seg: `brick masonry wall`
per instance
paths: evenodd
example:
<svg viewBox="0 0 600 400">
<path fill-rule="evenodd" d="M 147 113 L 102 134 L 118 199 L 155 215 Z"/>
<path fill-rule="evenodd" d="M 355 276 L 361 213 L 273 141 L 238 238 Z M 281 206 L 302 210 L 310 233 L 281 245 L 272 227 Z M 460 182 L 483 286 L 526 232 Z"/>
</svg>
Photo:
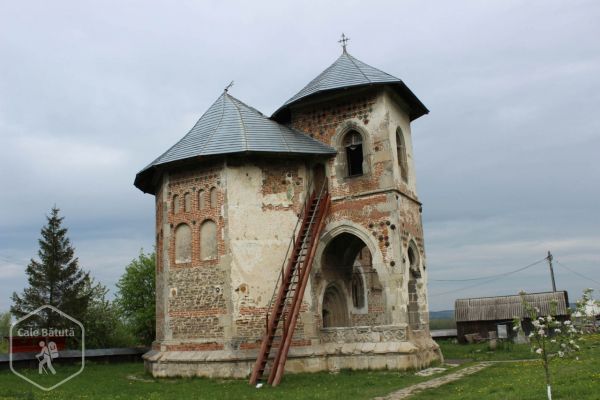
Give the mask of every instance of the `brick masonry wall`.
<svg viewBox="0 0 600 400">
<path fill-rule="evenodd" d="M 339 154 L 336 158 L 329 161 L 330 180 L 334 183 L 329 187 L 333 197 L 343 196 L 380 189 L 384 174 L 391 173 L 394 163 L 398 162 L 395 145 L 391 141 L 391 136 L 395 136 L 397 126 L 388 126 L 388 114 L 376 113 L 383 105 L 384 90 L 361 90 L 354 96 L 346 96 L 341 99 L 300 108 L 293 110 L 291 123 L 293 127 L 307 133 L 312 137 L 338 149 Z M 346 167 L 344 150 L 338 142 L 340 138 L 335 135 L 341 130 L 345 132 L 353 129 L 367 135 L 367 140 L 363 142 L 364 151 L 368 162 L 367 170 L 363 176 L 345 178 Z M 408 184 L 398 177 L 385 188 L 392 187 L 409 198 L 417 199 L 416 193 L 412 191 Z M 408 149 L 411 158 L 413 149 Z"/>
<path fill-rule="evenodd" d="M 294 110 L 292 114 L 292 127 L 308 133 L 312 137 L 338 149 L 339 155 L 329 161 L 330 193 L 335 197 L 379 189 L 379 180 L 385 168 L 385 162 L 371 162 L 373 155 L 384 148 L 382 142 L 387 141 L 387 136 L 381 137 L 371 133 L 378 128 L 372 125 L 377 124 L 371 119 L 378 97 L 378 92 L 369 91 L 353 98 L 346 97 L 337 101 Z M 341 125 L 348 125 L 348 130 L 354 129 L 360 132 L 369 132 L 363 143 L 368 162 L 368 168 L 364 175 L 350 178 L 344 177 L 346 171 L 345 156 L 343 149 L 335 140 L 336 135 Z"/>
<path fill-rule="evenodd" d="M 346 199 L 333 202 L 326 223 L 343 220 L 348 220 L 362 226 L 371 233 L 378 243 L 379 249 L 386 260 L 391 242 L 390 236 L 397 228 L 393 221 L 393 213 L 387 210 L 388 195 L 384 194 L 378 194 L 352 199 Z"/>
<path fill-rule="evenodd" d="M 157 340 L 165 339 L 166 323 L 171 334 L 171 339 L 218 339 L 221 343 L 224 329 L 221 317 L 228 314 L 226 302 L 227 277 L 219 263 L 226 251 L 224 237 L 224 228 L 225 222 L 222 210 L 225 199 L 225 188 L 221 181 L 221 166 L 213 165 L 181 172 L 171 173 L 167 185 L 163 186 L 156 197 L 157 261 Z M 217 227 L 217 257 L 209 260 L 200 260 L 200 228 L 203 222 L 208 220 L 215 222 Z M 184 222 L 191 228 L 191 241 L 192 253 L 191 262 L 175 263 L 175 228 Z M 164 229 L 169 229 L 168 258 L 168 266 L 164 264 L 163 248 L 165 235 Z M 216 188 L 215 203 L 211 208 L 210 189 Z M 186 210 L 184 201 L 186 193 L 190 194 L 189 208 Z M 174 198 L 179 202 L 179 211 L 175 213 Z M 203 207 L 200 207 L 200 195 L 202 189 Z M 203 343 L 205 349 L 211 348 Z M 167 221 L 166 228 L 162 221 Z M 167 311 L 162 305 L 166 303 Z M 168 275 L 164 272 L 168 267 Z"/>
<path fill-rule="evenodd" d="M 218 257 L 213 260 L 200 260 L 200 228 L 203 222 L 210 220 L 217 224 L 217 243 L 218 255 L 222 256 L 226 252 L 223 234 L 224 222 L 222 212 L 225 192 L 221 182 L 220 170 L 216 168 L 205 170 L 197 170 L 175 174 L 170 177 L 168 192 L 169 205 L 168 210 L 168 221 L 172 230 L 182 223 L 188 224 L 192 231 L 192 261 L 188 263 L 175 263 L 175 236 L 171 234 L 171 241 L 169 247 L 169 257 L 171 268 L 187 268 L 198 265 L 218 265 Z M 185 212 L 184 199 L 187 192 L 191 195 L 190 211 Z M 214 187 L 217 192 L 216 204 L 211 208 L 210 192 Z M 179 212 L 175 213 L 173 201 L 176 197 L 180 203 Z M 204 200 L 203 208 L 200 208 L 200 192 Z"/>
<path fill-rule="evenodd" d="M 227 314 L 227 308 L 224 290 L 226 277 L 223 271 L 212 266 L 197 266 L 199 267 L 177 269 L 171 272 L 169 279 L 170 290 L 168 303 L 169 307 L 170 326 L 174 339 L 215 338 L 222 338 L 224 330 L 219 321 L 219 317 Z"/>
</svg>

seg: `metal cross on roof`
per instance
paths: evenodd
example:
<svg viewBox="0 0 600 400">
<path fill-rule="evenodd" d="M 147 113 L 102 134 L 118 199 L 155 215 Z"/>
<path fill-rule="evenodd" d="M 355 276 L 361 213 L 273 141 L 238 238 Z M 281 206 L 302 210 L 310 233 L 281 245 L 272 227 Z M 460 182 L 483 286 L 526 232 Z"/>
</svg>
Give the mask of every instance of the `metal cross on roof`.
<svg viewBox="0 0 600 400">
<path fill-rule="evenodd" d="M 347 43 L 350 39 L 343 33 L 342 32 L 341 39 L 337 42 L 340 43 L 342 45 L 344 53 L 345 51 L 346 53 L 346 47 Z"/>
</svg>

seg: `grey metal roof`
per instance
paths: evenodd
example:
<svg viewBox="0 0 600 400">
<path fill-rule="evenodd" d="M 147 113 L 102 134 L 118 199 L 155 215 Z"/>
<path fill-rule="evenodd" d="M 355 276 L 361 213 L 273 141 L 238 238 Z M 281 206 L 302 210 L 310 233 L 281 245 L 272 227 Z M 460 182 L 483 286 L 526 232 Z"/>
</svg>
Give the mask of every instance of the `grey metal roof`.
<svg viewBox="0 0 600 400">
<path fill-rule="evenodd" d="M 272 117 L 276 119 L 285 119 L 281 117 L 290 106 L 315 94 L 344 88 L 368 85 L 385 84 L 396 86 L 412 108 L 411 119 L 415 119 L 427 113 L 427 109 L 400 79 L 377 69 L 357 59 L 344 51 L 340 57 L 330 66 L 309 83 L 275 112 Z"/>
<path fill-rule="evenodd" d="M 510 295 L 506 296 L 459 299 L 455 300 L 455 318 L 456 322 L 474 321 L 484 321 L 507 320 L 514 319 L 515 317 L 524 318 L 529 317 L 525 312 L 522 301 L 521 295 Z M 563 291 L 549 292 L 525 294 L 524 297 L 525 301 L 533 307 L 538 307 L 540 310 L 540 315 L 549 315 L 551 312 L 551 303 L 556 301 L 556 314 L 560 316 L 567 315 L 568 302 L 567 293 Z"/>
<path fill-rule="evenodd" d="M 280 124 L 270 119 L 258 111 L 230 95 L 225 91 L 208 109 L 189 132 L 173 146 L 143 169 L 136 176 L 135 185 L 142 190 L 147 191 L 148 187 L 146 182 L 148 177 L 156 167 L 177 161 L 195 157 L 247 152 L 268 153 L 327 155 L 336 153 L 335 149 L 323 143 L 316 140 L 301 132 Z"/>
</svg>

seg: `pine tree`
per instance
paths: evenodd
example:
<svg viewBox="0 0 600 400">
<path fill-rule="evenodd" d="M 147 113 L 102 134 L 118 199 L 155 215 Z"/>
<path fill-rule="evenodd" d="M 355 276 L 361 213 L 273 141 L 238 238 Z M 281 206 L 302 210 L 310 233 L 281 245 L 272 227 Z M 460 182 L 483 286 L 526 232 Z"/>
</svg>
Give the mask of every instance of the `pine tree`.
<svg viewBox="0 0 600 400">
<path fill-rule="evenodd" d="M 53 207 L 50 216 L 47 216 L 47 224 L 42 228 L 38 254 L 39 261 L 32 259 L 26 269 L 29 285 L 20 296 L 15 292 L 12 297 L 11 313 L 19 318 L 44 305 L 51 305 L 78 320 L 82 320 L 86 313 L 91 294 L 86 289 L 86 282 L 90 279 L 89 274 L 81 270 L 67 235 L 67 229 L 62 226 L 63 217 L 59 217 L 59 208 Z M 63 325 L 64 319 L 56 319 L 56 313 L 45 313 L 38 318 L 31 320 L 36 326 L 59 328 Z"/>
</svg>

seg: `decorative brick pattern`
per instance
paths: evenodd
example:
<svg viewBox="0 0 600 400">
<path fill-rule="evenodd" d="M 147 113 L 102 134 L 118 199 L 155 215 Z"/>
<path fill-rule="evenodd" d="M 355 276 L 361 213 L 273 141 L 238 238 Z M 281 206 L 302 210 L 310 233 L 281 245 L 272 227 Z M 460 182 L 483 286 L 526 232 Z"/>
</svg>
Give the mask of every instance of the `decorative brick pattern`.
<svg viewBox="0 0 600 400">
<path fill-rule="evenodd" d="M 212 168 L 207 170 L 196 170 L 171 175 L 168 189 L 169 207 L 168 221 L 172 231 L 180 224 L 184 223 L 190 226 L 192 233 L 192 261 L 187 263 L 175 263 L 175 236 L 171 235 L 170 249 L 169 257 L 171 268 L 188 268 L 199 265 L 214 265 L 218 264 L 218 259 L 206 260 L 201 260 L 200 253 L 200 227 L 205 220 L 212 220 L 217 226 L 217 247 L 219 256 L 225 255 L 226 250 L 223 236 L 223 224 L 222 208 L 224 204 L 224 190 L 221 184 L 221 169 Z M 210 192 L 213 187 L 217 189 L 216 204 L 211 208 Z M 185 210 L 184 203 L 185 195 L 189 193 L 191 202 L 189 212 Z M 179 212 L 175 213 L 174 199 L 180 202 Z M 200 208 L 199 192 L 204 197 L 203 208 Z"/>
<path fill-rule="evenodd" d="M 339 101 L 320 107 L 315 106 L 299 110 L 295 110 L 292 116 L 292 125 L 297 128 L 310 133 L 312 137 L 329 144 L 334 133 L 339 124 L 353 118 L 362 121 L 363 125 L 368 125 L 370 121 L 370 117 L 376 100 L 376 94 L 371 93 L 352 99 L 346 99 Z"/>
<path fill-rule="evenodd" d="M 212 343 L 184 343 L 173 345 L 169 345 L 165 346 L 167 351 L 209 351 L 220 350 L 224 349 L 224 345 L 214 342 Z"/>
<path fill-rule="evenodd" d="M 353 327 L 343 327 L 321 328 L 321 343 L 351 343 L 355 342 L 359 343 L 403 341 L 407 338 L 406 328 L 397 326 L 357 326 Z"/>
</svg>

